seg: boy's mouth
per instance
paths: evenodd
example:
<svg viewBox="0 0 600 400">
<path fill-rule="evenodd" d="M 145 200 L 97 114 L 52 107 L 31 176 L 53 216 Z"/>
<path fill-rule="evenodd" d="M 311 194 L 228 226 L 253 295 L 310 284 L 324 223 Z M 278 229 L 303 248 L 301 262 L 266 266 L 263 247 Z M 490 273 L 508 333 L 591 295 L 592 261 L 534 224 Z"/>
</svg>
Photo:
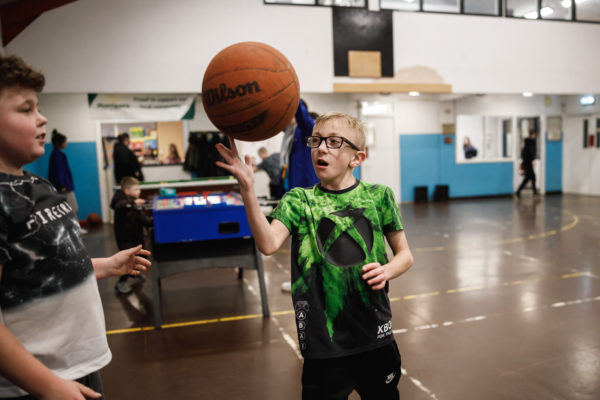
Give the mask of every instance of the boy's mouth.
<svg viewBox="0 0 600 400">
<path fill-rule="evenodd" d="M 328 165 L 329 164 L 325 161 L 320 159 L 318 160 L 317 161 L 317 166 L 322 167 L 327 167 Z"/>
<path fill-rule="evenodd" d="M 46 133 L 42 133 L 42 134 L 36 136 L 36 139 L 44 140 L 46 136 Z"/>
</svg>

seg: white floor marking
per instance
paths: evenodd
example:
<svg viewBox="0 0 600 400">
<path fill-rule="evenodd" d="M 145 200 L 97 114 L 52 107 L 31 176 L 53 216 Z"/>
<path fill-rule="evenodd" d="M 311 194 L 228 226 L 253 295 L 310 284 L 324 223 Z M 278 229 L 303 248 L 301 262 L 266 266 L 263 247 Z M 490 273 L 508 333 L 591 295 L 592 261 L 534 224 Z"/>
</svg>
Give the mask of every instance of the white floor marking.
<svg viewBox="0 0 600 400">
<path fill-rule="evenodd" d="M 279 321 L 277 317 L 271 314 L 270 319 L 278 328 L 284 340 L 292 349 L 300 360 L 303 358 L 301 354 L 298 346 L 295 339 L 285 332 Z M 259 298 L 259 295 L 253 287 L 245 277 L 243 280 L 248 289 L 255 297 Z"/>
<path fill-rule="evenodd" d="M 407 371 L 403 368 L 401 368 L 401 374 L 405 376 L 422 391 L 427 394 L 430 398 L 435 400 L 439 400 L 435 394 L 432 391 L 422 384 L 422 382 L 417 379 L 413 377 L 408 375 Z"/>
<path fill-rule="evenodd" d="M 419 331 L 435 329 L 441 327 L 448 327 L 458 323 L 468 323 L 486 320 L 493 317 L 502 315 L 499 313 L 489 315 L 481 315 L 470 317 L 456 321 L 446 321 L 440 324 L 434 323 L 432 324 L 416 326 L 412 328 L 393 329 L 393 334 L 403 334 L 412 331 Z M 553 303 L 550 305 L 545 305 L 537 307 L 527 307 L 520 310 L 523 312 L 528 312 L 551 308 L 559 308 L 569 306 L 582 304 L 596 301 L 600 301 L 600 295 L 595 297 L 557 302 Z"/>
<path fill-rule="evenodd" d="M 527 261 L 535 262 L 539 262 L 540 261 L 536 258 L 528 256 L 522 254 L 518 256 L 520 257 L 519 258 L 523 259 Z"/>
</svg>

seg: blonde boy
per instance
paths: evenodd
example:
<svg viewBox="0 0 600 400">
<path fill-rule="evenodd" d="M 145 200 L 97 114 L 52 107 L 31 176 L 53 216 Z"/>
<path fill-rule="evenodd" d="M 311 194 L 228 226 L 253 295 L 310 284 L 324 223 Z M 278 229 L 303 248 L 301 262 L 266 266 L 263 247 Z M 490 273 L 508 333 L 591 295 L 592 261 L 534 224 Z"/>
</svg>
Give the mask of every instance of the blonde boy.
<svg viewBox="0 0 600 400">
<path fill-rule="evenodd" d="M 238 157 L 234 142 L 230 150 L 220 144 L 217 148 L 227 163 L 217 163 L 233 174 L 239 182 L 250 225 L 258 248 L 268 256 L 279 249 L 288 236 L 292 234 L 292 256 L 291 260 L 292 296 L 296 317 L 299 345 L 305 360 L 303 370 L 303 399 L 346 399 L 354 389 L 364 398 L 384 400 L 400 398 L 397 386 L 400 376 L 400 355 L 393 337 L 391 325 L 391 310 L 387 294 L 389 281 L 407 271 L 414 262 L 404 233 L 398 207 L 390 188 L 358 181 L 353 175 L 353 169 L 361 164 L 366 156 L 364 127 L 361 121 L 346 114 L 331 112 L 316 118 L 313 135 L 307 138 L 307 146 L 311 148 L 312 164 L 320 183 L 311 188 L 296 188 L 287 193 L 268 219 L 262 214 L 254 192 L 251 160 L 247 156 L 244 164 Z M 385 243 L 386 238 L 394 254 L 391 260 L 387 259 Z"/>
<path fill-rule="evenodd" d="M 47 180 L 23 170 L 23 166 L 44 155 L 47 119 L 39 113 L 37 93 L 44 87 L 44 75 L 33 70 L 18 57 L 0 55 L 0 399 L 80 400 L 101 398 L 102 387 L 98 371 L 112 359 L 106 338 L 103 313 L 96 280 L 104 277 L 126 274 L 138 274 L 151 264 L 136 254 L 150 255 L 140 246 L 119 252 L 110 257 L 90 259 L 79 235 L 79 226 L 76 216 L 64 197 Z"/>
</svg>

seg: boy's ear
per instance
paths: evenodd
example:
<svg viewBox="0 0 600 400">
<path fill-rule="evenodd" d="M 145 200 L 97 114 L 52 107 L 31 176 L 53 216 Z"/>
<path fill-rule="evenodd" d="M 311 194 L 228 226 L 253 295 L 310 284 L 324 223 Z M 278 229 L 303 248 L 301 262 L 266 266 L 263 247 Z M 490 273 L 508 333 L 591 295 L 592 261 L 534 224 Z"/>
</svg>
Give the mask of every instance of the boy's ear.
<svg viewBox="0 0 600 400">
<path fill-rule="evenodd" d="M 358 167 L 366 158 L 366 152 L 364 151 L 357 151 L 354 156 L 350 162 L 350 166 L 353 168 Z"/>
</svg>

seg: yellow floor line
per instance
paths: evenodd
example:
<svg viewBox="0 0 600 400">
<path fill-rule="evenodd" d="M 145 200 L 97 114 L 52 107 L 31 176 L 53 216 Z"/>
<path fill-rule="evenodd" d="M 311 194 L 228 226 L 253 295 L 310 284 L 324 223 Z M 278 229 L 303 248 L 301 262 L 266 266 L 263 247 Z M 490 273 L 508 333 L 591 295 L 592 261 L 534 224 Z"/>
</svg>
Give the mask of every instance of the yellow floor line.
<svg viewBox="0 0 600 400">
<path fill-rule="evenodd" d="M 166 324 L 161 326 L 162 329 L 167 329 L 210 324 L 242 320 L 263 318 L 263 314 L 249 314 L 244 315 L 216 318 L 203 320 Z M 482 286 L 466 287 L 446 290 L 445 294 L 452 294 L 485 289 L 494 287 L 519 285 L 527 283 L 531 283 L 540 279 L 532 279 L 527 281 L 518 280 L 520 281 L 505 282 L 496 286 Z M 441 295 L 439 291 L 436 291 L 403 296 L 404 297 L 391 297 L 389 302 L 395 302 L 403 300 L 411 300 Z M 110 330 L 105 333 L 110 335 L 148 331 L 156 330 L 154 327 L 138 327 L 132 328 Z M 576 272 L 559 276 L 563 279 L 585 277 L 600 278 L 588 272 Z M 294 314 L 294 310 L 284 310 L 270 313 L 275 316 Z"/>
</svg>

